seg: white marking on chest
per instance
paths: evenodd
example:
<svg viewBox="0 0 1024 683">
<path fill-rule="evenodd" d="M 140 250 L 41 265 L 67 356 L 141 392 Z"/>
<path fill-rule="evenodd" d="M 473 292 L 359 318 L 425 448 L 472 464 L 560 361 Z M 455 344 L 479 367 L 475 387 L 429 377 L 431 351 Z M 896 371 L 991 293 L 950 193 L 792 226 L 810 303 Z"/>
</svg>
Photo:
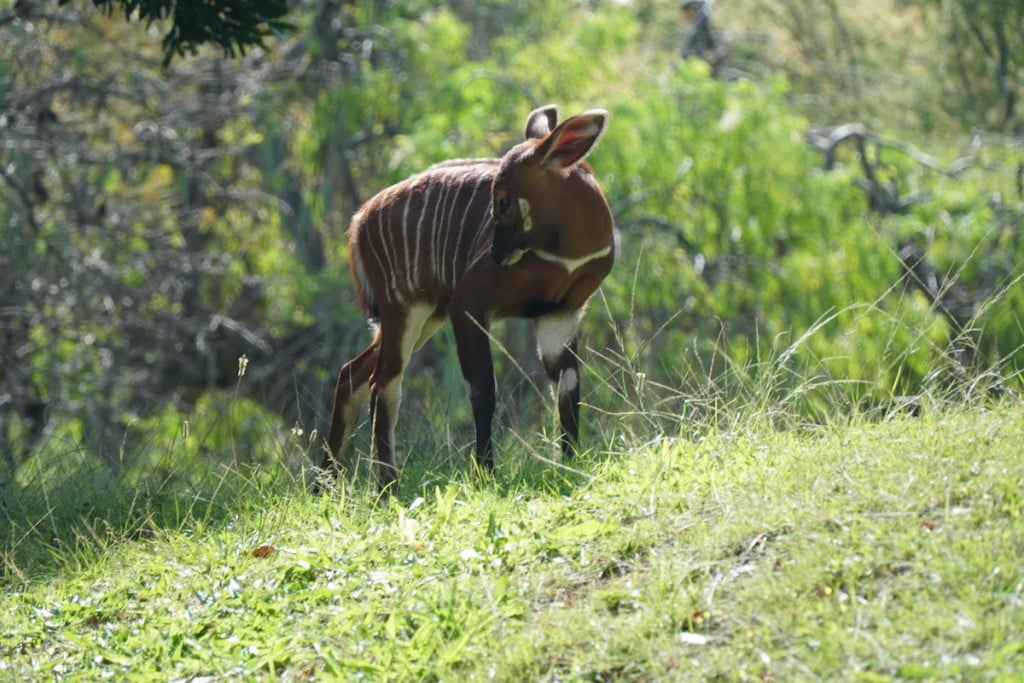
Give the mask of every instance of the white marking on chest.
<svg viewBox="0 0 1024 683">
<path fill-rule="evenodd" d="M 538 351 L 542 359 L 550 363 L 554 363 L 566 349 L 567 345 L 575 336 L 583 313 L 582 308 L 564 315 L 540 318 L 535 321 L 535 334 L 537 342 Z"/>
<path fill-rule="evenodd" d="M 611 244 L 591 254 L 576 258 L 570 258 L 562 257 L 547 251 L 541 250 L 534 250 L 534 254 L 544 260 L 561 265 L 571 274 L 584 265 L 590 262 L 604 257 L 611 253 L 612 249 Z"/>
</svg>

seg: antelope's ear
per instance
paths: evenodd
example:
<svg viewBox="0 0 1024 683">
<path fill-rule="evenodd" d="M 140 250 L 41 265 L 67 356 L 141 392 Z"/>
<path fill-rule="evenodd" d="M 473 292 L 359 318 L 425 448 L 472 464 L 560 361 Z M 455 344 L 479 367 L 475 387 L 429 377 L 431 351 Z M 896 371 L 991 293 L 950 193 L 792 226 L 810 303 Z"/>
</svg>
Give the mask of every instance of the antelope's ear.
<svg viewBox="0 0 1024 683">
<path fill-rule="evenodd" d="M 556 126 L 539 145 L 536 152 L 540 155 L 540 166 L 549 169 L 565 169 L 585 159 L 605 130 L 608 114 L 606 110 L 590 110 L 578 115 L 569 117 Z"/>
<path fill-rule="evenodd" d="M 556 126 L 558 119 L 558 110 L 556 105 L 546 105 L 532 111 L 528 116 L 525 129 L 525 138 L 528 139 L 534 138 L 539 139 L 549 134 L 552 129 Z"/>
</svg>

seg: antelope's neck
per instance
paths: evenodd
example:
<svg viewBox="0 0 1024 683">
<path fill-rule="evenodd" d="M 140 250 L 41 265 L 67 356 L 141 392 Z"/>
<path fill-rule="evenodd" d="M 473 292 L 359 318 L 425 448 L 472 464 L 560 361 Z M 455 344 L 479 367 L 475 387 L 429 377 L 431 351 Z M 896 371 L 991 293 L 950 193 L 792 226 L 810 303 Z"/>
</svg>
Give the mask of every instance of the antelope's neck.
<svg viewBox="0 0 1024 683">
<path fill-rule="evenodd" d="M 580 202 L 588 207 L 587 215 L 577 218 L 570 223 L 578 227 L 567 234 L 563 232 L 556 244 L 546 249 L 533 249 L 534 254 L 544 260 L 561 265 L 569 275 L 591 262 L 613 255 L 617 250 L 617 238 L 610 210 L 596 180 L 587 165 L 575 168 L 569 182 L 582 183 L 585 187 L 583 194 L 591 198 L 591 202 Z M 584 229 L 578 232 L 580 225 Z"/>
<path fill-rule="evenodd" d="M 544 260 L 563 266 L 570 275 L 583 266 L 592 261 L 608 256 L 613 251 L 613 246 L 609 244 L 598 250 L 588 254 L 578 257 L 566 257 L 544 250 L 535 250 L 534 254 Z"/>
</svg>

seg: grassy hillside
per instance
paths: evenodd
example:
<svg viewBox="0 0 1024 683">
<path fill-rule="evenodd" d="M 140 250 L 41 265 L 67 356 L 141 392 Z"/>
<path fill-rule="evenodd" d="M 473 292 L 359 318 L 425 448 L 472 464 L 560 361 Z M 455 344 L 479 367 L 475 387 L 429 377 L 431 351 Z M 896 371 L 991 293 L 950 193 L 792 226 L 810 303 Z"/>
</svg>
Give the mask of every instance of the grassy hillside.
<svg viewBox="0 0 1024 683">
<path fill-rule="evenodd" d="M 1024 410 L 1017 400 L 992 406 L 947 409 L 877 422 L 859 421 L 811 431 L 729 428 L 693 441 L 662 438 L 583 458 L 573 471 L 542 463 L 516 468 L 517 459 L 536 461 L 526 444 L 513 448 L 495 480 L 464 473 L 437 475 L 407 471 L 406 491 L 382 507 L 359 485 L 327 498 L 313 498 L 293 482 L 237 469 L 211 474 L 203 495 L 138 493 L 118 523 L 54 522 L 61 500 L 48 500 L 52 514 L 32 520 L 8 506 L 3 538 L 4 623 L 0 633 L 0 679 L 298 680 L 324 678 L 391 680 L 1018 680 L 1024 673 Z"/>
</svg>

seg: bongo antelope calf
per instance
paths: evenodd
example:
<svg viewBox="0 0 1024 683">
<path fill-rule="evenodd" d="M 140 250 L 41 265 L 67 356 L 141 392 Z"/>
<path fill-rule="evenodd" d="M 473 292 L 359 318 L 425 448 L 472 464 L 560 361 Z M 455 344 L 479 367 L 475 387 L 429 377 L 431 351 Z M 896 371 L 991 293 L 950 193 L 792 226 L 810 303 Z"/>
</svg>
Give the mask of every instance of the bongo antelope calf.
<svg viewBox="0 0 1024 683">
<path fill-rule="evenodd" d="M 532 319 L 541 361 L 556 390 L 563 452 L 571 456 L 578 440 L 580 388 L 576 332 L 587 302 L 611 269 L 615 255 L 614 221 L 606 200 L 585 159 L 606 128 L 607 112 L 593 109 L 558 122 L 556 106 L 533 110 L 526 122 L 525 139 L 500 158 L 444 161 L 378 193 L 355 213 L 348 231 L 350 266 L 360 305 L 376 329 L 372 343 L 341 367 L 336 384 L 326 455 L 322 467 L 332 477 L 340 470 L 338 454 L 348 438 L 366 399 L 370 399 L 373 439 L 381 491 L 386 491 L 397 475 L 394 453 L 396 424 L 402 392 L 402 377 L 412 353 L 433 335 L 446 318 L 451 321 L 462 372 L 467 381 L 476 431 L 476 460 L 484 468 L 493 468 L 491 437 L 495 400 L 495 382 L 489 340 L 490 324 L 507 316 Z"/>
</svg>

